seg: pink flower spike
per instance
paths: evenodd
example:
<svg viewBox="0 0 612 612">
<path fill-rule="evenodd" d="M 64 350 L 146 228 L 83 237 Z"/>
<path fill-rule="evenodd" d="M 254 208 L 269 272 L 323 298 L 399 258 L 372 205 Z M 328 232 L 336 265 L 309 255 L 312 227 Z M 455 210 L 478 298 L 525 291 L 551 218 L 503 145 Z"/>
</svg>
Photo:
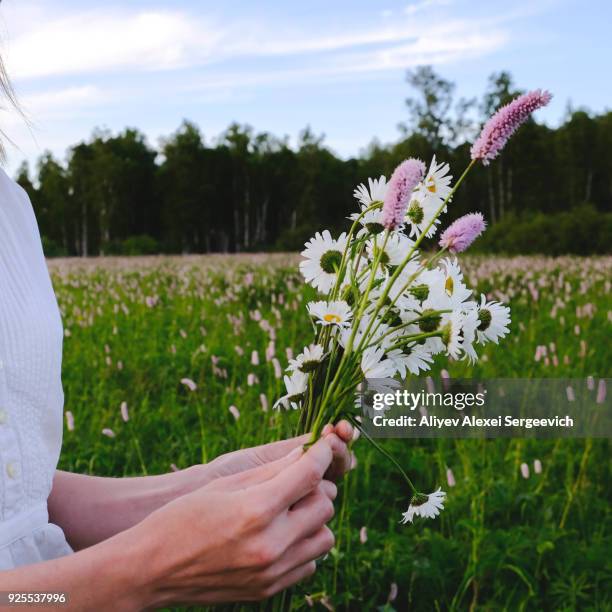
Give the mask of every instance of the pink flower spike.
<svg viewBox="0 0 612 612">
<path fill-rule="evenodd" d="M 486 226 L 483 216 L 479 213 L 470 213 L 454 221 L 442 234 L 439 243 L 441 247 L 446 247 L 452 253 L 457 253 L 465 251 L 484 230 Z"/>
<path fill-rule="evenodd" d="M 484 165 L 488 165 L 490 161 L 496 158 L 514 132 L 524 123 L 534 111 L 547 105 L 553 97 L 548 91 L 538 89 L 527 93 L 520 96 L 498 110 L 485 124 L 479 136 L 472 146 L 471 151 L 471 160 L 481 160 Z"/>
<path fill-rule="evenodd" d="M 382 222 L 385 228 L 389 230 L 395 229 L 404 222 L 404 217 L 414 189 L 422 180 L 425 174 L 426 170 L 425 164 L 420 160 L 414 158 L 410 158 L 401 163 L 394 171 L 388 183 L 388 187 L 384 200 L 382 212 Z"/>
<path fill-rule="evenodd" d="M 124 422 L 128 422 L 129 420 L 129 415 L 127 402 L 123 401 L 120 405 L 120 410 L 122 418 Z"/>
<path fill-rule="evenodd" d="M 188 378 L 183 378 L 179 381 L 189 389 L 189 390 L 193 392 L 197 389 L 197 385 L 196 384 L 192 379 Z"/>
</svg>

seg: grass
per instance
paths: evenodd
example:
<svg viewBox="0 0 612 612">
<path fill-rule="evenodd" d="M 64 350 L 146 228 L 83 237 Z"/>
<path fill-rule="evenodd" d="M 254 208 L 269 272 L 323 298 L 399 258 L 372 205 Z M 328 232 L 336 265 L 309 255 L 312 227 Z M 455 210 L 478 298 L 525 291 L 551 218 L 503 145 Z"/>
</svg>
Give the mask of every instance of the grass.
<svg viewBox="0 0 612 612">
<path fill-rule="evenodd" d="M 74 415 L 74 430 L 65 429 L 60 468 L 86 473 L 117 476 L 160 473 L 207 460 L 223 452 L 291 435 L 296 413 L 278 414 L 267 408 L 282 392 L 281 368 L 286 366 L 288 349 L 297 353 L 311 337 L 304 303 L 313 296 L 297 276 L 295 256 L 261 255 L 51 261 L 52 275 L 65 326 L 63 378 L 67 409 Z M 344 480 L 334 525 L 338 543 L 311 583 L 300 586 L 294 607 L 307 609 L 306 593 L 321 610 L 323 605 L 341 610 L 612 610 L 610 552 L 610 440 L 391 440 L 383 442 L 427 490 L 443 484 L 450 496 L 440 519 L 402 527 L 397 523 L 409 500 L 401 479 L 363 439 L 354 445 L 360 466 Z M 434 374 L 444 367 L 455 377 L 610 377 L 612 310 L 610 291 L 612 258 L 465 258 L 463 264 L 469 284 L 512 306 L 512 334 L 498 347 L 487 345 L 481 360 L 471 368 L 463 362 L 435 364 Z M 121 420 L 120 403 L 127 402 L 130 420 Z M 530 478 L 521 477 L 520 464 L 530 465 Z M 447 469 L 453 470 L 456 486 L 447 486 Z M 180 381 L 190 378 L 198 385 L 193 392 Z M 533 463 L 538 458 L 543 466 L 542 474 L 534 474 Z M 235 419 L 228 407 L 237 406 L 241 416 Z M 112 430 L 114 438 L 101 433 L 106 427 Z"/>
</svg>

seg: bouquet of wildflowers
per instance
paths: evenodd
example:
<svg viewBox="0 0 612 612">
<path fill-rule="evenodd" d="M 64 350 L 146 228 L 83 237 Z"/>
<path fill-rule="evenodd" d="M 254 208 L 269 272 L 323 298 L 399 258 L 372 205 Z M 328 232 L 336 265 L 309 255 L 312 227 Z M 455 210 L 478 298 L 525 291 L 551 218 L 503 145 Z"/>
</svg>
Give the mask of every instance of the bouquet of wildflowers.
<svg viewBox="0 0 612 612">
<path fill-rule="evenodd" d="M 548 92 L 537 90 L 521 96 L 499 110 L 486 124 L 471 150 L 471 163 L 453 186 L 448 165 L 433 158 L 428 168 L 418 159 L 407 159 L 397 167 L 388 181 L 382 176 L 358 187 L 354 193 L 359 205 L 348 231 L 335 238 L 326 229 L 306 243 L 300 268 L 305 280 L 321 293 L 321 299 L 307 304 L 316 340 L 290 362 L 285 380 L 287 393 L 275 405 L 301 410 L 298 433 L 312 431 L 312 441 L 318 439 L 324 424 L 346 418 L 361 429 L 353 399 L 364 379 L 390 379 L 416 375 L 429 369 L 436 355 L 476 362 L 478 345 L 498 341 L 507 334 L 510 317 L 509 308 L 482 295 L 478 301 L 466 285 L 455 254 L 466 250 L 485 229 L 485 222 L 481 213 L 472 213 L 458 219 L 442 232 L 438 242 L 440 249 L 426 257 L 419 249 L 422 241 L 435 235 L 455 192 L 477 161 L 486 165 L 496 157 L 514 131 L 538 108 L 547 104 L 551 97 Z M 401 522 L 412 522 L 415 515 L 434 519 L 443 507 L 445 493 L 439 489 L 431 494 L 422 493 L 393 458 L 389 456 L 406 480 L 411 492 L 411 502 Z"/>
</svg>

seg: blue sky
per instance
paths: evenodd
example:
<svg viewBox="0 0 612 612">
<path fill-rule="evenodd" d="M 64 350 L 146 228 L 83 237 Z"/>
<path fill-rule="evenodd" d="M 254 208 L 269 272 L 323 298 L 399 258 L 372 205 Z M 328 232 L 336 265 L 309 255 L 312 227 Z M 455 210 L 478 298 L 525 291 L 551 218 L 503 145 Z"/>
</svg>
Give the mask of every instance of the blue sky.
<svg viewBox="0 0 612 612">
<path fill-rule="evenodd" d="M 602 1 L 538 0 L 509 2 L 453 0 L 310 0 L 306 2 L 226 0 L 220 2 L 182 1 L 4 0 L 0 6 L 0 48 L 20 98 L 34 125 L 30 131 L 14 113 L 2 112 L 1 127 L 19 148 L 8 146 L 8 168 L 13 171 L 24 158 L 32 162 L 47 148 L 63 159 L 67 147 L 88 137 L 96 125 L 116 131 L 130 125 L 144 131 L 153 145 L 176 129 L 184 117 L 197 121 L 209 143 L 233 121 L 250 124 L 257 130 L 289 136 L 292 143 L 305 124 L 326 136 L 326 144 L 343 157 L 357 154 L 375 137 L 385 143 L 398 138 L 397 123 L 407 118 L 403 100 L 410 93 L 404 77 L 407 68 L 431 63 L 442 76 L 457 82 L 459 96 L 481 96 L 490 72 L 510 69 L 521 88 L 546 87 L 556 94 L 552 104 L 538 116 L 554 126 L 564 115 L 568 102 L 599 112 L 612 106 L 612 81 L 608 78 L 612 47 L 608 24 L 612 22 L 612 5 Z"/>
</svg>

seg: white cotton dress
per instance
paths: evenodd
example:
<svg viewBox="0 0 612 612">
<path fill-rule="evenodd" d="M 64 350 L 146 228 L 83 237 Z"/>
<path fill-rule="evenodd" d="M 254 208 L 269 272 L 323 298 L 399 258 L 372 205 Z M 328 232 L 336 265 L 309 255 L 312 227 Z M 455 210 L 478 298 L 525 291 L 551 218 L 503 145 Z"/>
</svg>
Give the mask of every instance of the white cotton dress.
<svg viewBox="0 0 612 612">
<path fill-rule="evenodd" d="M 73 553 L 61 528 L 49 522 L 47 503 L 61 447 L 63 418 L 63 391 L 61 381 L 61 368 L 63 333 L 61 318 L 42 251 L 41 240 L 34 212 L 26 192 L 0 169 L 0 571 Z"/>
</svg>

